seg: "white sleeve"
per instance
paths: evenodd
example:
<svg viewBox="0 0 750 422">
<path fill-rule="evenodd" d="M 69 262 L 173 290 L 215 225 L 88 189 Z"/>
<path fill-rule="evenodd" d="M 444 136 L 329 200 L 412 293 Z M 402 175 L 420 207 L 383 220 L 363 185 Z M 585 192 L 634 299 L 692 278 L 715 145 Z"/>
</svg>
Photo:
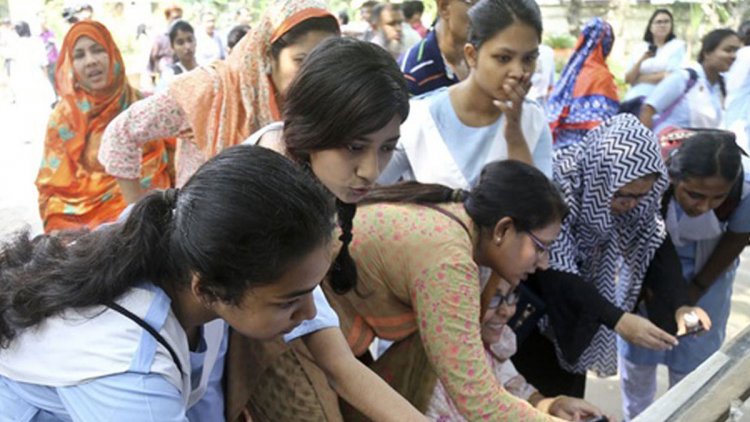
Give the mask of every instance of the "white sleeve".
<svg viewBox="0 0 750 422">
<path fill-rule="evenodd" d="M 538 141 L 532 153 L 532 156 L 535 167 L 541 171 L 550 179 L 552 179 L 553 150 L 552 143 L 552 137 L 550 129 L 548 125 L 544 125 Z"/>
<path fill-rule="evenodd" d="M 291 332 L 283 336 L 284 341 L 288 343 L 296 339 L 326 328 L 339 327 L 340 325 L 338 316 L 328 302 L 320 286 L 313 289 L 313 297 L 317 312 L 316 316 L 312 320 L 307 320 L 302 323 Z"/>
<path fill-rule="evenodd" d="M 412 180 L 414 179 L 408 156 L 400 141 L 397 145 L 390 161 L 377 180 L 378 184 L 385 185 L 390 185 L 395 183 L 402 179 L 407 180 Z"/>
</svg>

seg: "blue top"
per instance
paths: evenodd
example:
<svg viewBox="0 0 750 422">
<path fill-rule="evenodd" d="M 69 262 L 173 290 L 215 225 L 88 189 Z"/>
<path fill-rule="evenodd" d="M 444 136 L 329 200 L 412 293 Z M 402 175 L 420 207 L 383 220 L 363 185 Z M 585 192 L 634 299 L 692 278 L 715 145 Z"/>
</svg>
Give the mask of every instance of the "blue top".
<svg viewBox="0 0 750 422">
<path fill-rule="evenodd" d="M 411 100 L 413 101 L 429 101 L 429 110 L 444 143 L 470 185 L 476 185 L 487 156 L 499 133 L 502 134 L 502 117 L 495 122 L 487 126 L 479 127 L 467 126 L 459 119 L 451 103 L 448 89 L 439 89 Z M 400 142 L 390 161 L 379 177 L 378 182 L 384 185 L 392 184 L 402 179 L 407 180 L 416 180 L 409 157 Z M 552 136 L 548 125 L 544 124 L 536 144 L 531 153 L 534 166 L 545 174 L 548 178 L 552 178 L 552 165 L 553 157 Z M 535 101 L 525 100 L 524 109 L 529 106 L 538 107 Z"/>
<path fill-rule="evenodd" d="M 312 319 L 304 321 L 291 332 L 283 336 L 284 342 L 290 342 L 298 338 L 323 329 L 336 327 L 340 326 L 339 318 L 327 300 L 320 286 L 317 286 L 313 291 L 313 297 L 315 306 L 317 311 L 316 316 Z"/>
<path fill-rule="evenodd" d="M 442 87 L 446 87 L 458 83 L 459 79 L 446 65 L 439 47 L 435 30 L 433 28 L 424 39 L 410 48 L 400 59 L 399 64 L 407 82 L 408 89 L 411 95 L 420 95 Z"/>
<path fill-rule="evenodd" d="M 735 277 L 738 260 L 734 261 L 712 284 L 695 305 L 706 311 L 712 320 L 712 329 L 698 336 L 689 336 L 681 339 L 678 346 L 669 351 L 663 352 L 655 351 L 639 347 L 618 339 L 619 353 L 630 362 L 643 365 L 667 364 L 671 370 L 683 374 L 691 372 L 721 347 L 725 340 L 726 328 L 730 311 L 733 281 Z M 737 233 L 750 233 L 750 195 L 743 198 L 726 223 L 725 231 Z M 681 265 L 682 273 L 686 282 L 691 281 L 697 272 L 696 263 L 697 242 L 691 242 L 680 246 L 675 246 Z M 677 202 L 675 209 L 679 217 L 685 213 Z M 744 171 L 744 178 L 746 182 L 750 181 L 750 172 Z"/>
<path fill-rule="evenodd" d="M 460 167 L 464 176 L 468 180 L 470 185 L 475 186 L 478 181 L 487 156 L 498 133 L 503 130 L 500 119 L 487 126 L 479 127 L 467 126 L 458 117 L 450 100 L 449 90 L 442 90 L 431 96 L 430 112 L 443 139 L 451 154 Z M 552 173 L 552 137 L 549 127 L 545 125 L 533 151 L 531 151 L 533 161 L 535 166 L 550 178 Z"/>
<path fill-rule="evenodd" d="M 486 157 L 490 152 L 494 140 L 498 131 L 502 130 L 499 119 L 490 125 L 481 127 L 473 127 L 465 125 L 458 117 L 451 103 L 450 97 L 445 90 L 446 95 L 436 95 L 430 106 L 430 112 L 445 143 L 454 159 L 459 166 L 464 176 L 472 186 L 476 185 Z"/>
<path fill-rule="evenodd" d="M 654 126 L 653 131 L 657 133 L 667 126 L 688 127 L 696 127 L 691 117 L 694 108 L 701 105 L 691 103 L 686 92 L 690 77 L 688 71 L 678 71 L 672 73 L 661 82 L 646 99 L 644 103 L 650 105 L 656 110 L 657 114 L 654 119 Z M 722 97 L 720 85 L 718 82 L 710 86 L 710 92 L 711 104 L 718 116 L 722 114 Z M 691 90 L 703 90 L 703 84 L 709 85 L 702 66 L 694 66 L 699 78 Z M 665 118 L 658 115 L 676 103 L 669 115 Z"/>
<path fill-rule="evenodd" d="M 750 233 L 750 194 L 739 202 L 739 204 L 727 221 L 726 231 L 736 233 Z M 696 243 L 694 242 L 680 246 L 676 246 L 677 253 L 681 260 L 683 273 L 689 281 L 696 272 L 694 260 L 696 255 Z M 677 202 L 676 209 L 680 217 L 684 212 Z M 750 180 L 750 173 L 745 172 L 744 177 L 746 181 Z"/>
<path fill-rule="evenodd" d="M 225 329 L 218 357 L 211 371 L 207 390 L 201 399 L 189 409 L 185 409 L 183 397 L 179 390 L 162 375 L 148 372 L 156 356 L 154 347 L 148 346 L 156 340 L 148 333 L 142 336 L 130 369 L 123 373 L 96 378 L 73 386 L 57 387 L 19 382 L 0 376 L 0 422 L 94 421 L 99 420 L 131 422 L 201 421 L 224 421 L 224 399 L 221 381 L 228 337 Z M 194 389 L 200 384 L 207 346 L 202 330 L 198 350 L 190 352 L 190 363 L 191 383 Z M 150 324 L 168 313 L 170 301 L 163 298 L 166 294 L 160 289 L 156 288 L 157 293 L 145 321 Z M 126 323 L 135 323 L 126 319 Z M 153 327 L 158 331 L 162 327 Z"/>
</svg>

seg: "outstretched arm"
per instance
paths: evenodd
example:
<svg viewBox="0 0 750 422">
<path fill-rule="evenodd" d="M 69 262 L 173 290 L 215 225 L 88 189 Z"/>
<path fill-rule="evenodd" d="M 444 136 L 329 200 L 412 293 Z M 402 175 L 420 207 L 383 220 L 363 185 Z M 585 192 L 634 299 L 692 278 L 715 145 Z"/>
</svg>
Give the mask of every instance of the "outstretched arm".
<svg viewBox="0 0 750 422">
<path fill-rule="evenodd" d="M 381 378 L 359 361 L 353 354 L 340 330 L 334 327 L 318 330 L 302 338 L 320 367 L 326 374 L 332 386 L 339 395 L 373 421 L 414 422 L 427 420 L 422 414 L 394 390 Z"/>
<path fill-rule="evenodd" d="M 107 127 L 102 137 L 98 158 L 107 173 L 117 178 L 126 201 L 130 203 L 137 201 L 143 193 L 139 181 L 141 174 L 142 146 L 147 142 L 186 134 L 190 129 L 186 115 L 167 91 L 136 102 L 114 119 Z"/>
</svg>

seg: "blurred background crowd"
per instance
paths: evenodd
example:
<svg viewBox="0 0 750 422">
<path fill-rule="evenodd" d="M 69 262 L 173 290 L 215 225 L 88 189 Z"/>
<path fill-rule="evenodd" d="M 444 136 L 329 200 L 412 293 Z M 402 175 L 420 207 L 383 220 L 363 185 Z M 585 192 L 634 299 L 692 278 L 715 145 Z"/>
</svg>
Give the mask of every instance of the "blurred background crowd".
<svg viewBox="0 0 750 422">
<path fill-rule="evenodd" d="M 77 20 L 94 19 L 106 24 L 122 54 L 131 84 L 145 93 L 153 93 L 173 59 L 168 30 L 175 21 L 182 20 L 195 32 L 189 43 L 179 39 L 176 54 L 194 53 L 197 65 L 205 64 L 216 58 L 224 58 L 234 44 L 260 16 L 269 0 L 219 1 L 191 1 L 173 2 L 138 0 L 122 1 L 90 0 L 83 2 L 52 0 L 17 1 L 3 0 L 0 4 L 0 58 L 3 70 L 0 74 L 0 98 L 15 100 L 14 92 L 27 85 L 36 87 L 31 97 L 36 97 L 38 102 L 50 103 L 51 86 L 33 83 L 40 78 L 36 68 L 42 68 L 51 82 L 60 43 L 70 25 Z M 617 41 L 607 61 L 621 94 L 625 94 L 627 68 L 636 60 L 641 48 L 643 28 L 652 12 L 659 4 L 668 5 L 674 16 L 674 32 L 678 38 L 685 41 L 687 56 L 697 56 L 701 37 L 715 27 L 737 27 L 750 11 L 750 3 L 741 1 L 714 2 L 710 1 L 681 2 L 612 0 L 608 1 L 566 0 L 545 0 L 540 2 L 545 24 L 544 43 L 554 51 L 555 68 L 558 75 L 570 55 L 583 24 L 591 17 L 601 16 L 611 23 Z M 436 3 L 432 1 L 393 2 L 400 6 L 398 31 L 393 30 L 391 36 L 400 38 L 391 47 L 397 56 L 424 37 L 436 18 Z M 372 11 L 378 2 L 358 0 L 331 0 L 330 10 L 337 10 L 344 34 L 370 39 L 375 36 L 380 16 L 373 16 Z M 382 44 L 379 34 L 374 41 Z M 30 65 L 34 70 L 27 73 Z"/>
</svg>

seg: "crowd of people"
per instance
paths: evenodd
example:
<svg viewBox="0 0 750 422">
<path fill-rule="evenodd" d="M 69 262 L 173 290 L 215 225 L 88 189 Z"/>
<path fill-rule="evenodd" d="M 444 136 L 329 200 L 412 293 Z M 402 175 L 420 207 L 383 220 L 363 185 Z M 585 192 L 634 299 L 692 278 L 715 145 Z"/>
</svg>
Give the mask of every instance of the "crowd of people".
<svg viewBox="0 0 750 422">
<path fill-rule="evenodd" d="M 584 399 L 587 370 L 606 377 L 620 372 L 624 418 L 631 421 L 654 401 L 657 365 L 667 365 L 673 387 L 722 346 L 739 256 L 750 239 L 750 101 L 750 25 L 712 30 L 703 39 L 696 63 L 690 62 L 668 9 L 655 10 L 625 79 L 632 87 L 621 101 L 606 59 L 616 41 L 610 24 L 598 17 L 584 25 L 573 53 L 556 83 L 550 50 L 542 45 L 543 17 L 535 0 L 436 0 L 437 19 L 428 29 L 421 24 L 422 2 L 363 3 L 361 26 L 328 9 L 323 0 L 272 0 L 258 22 L 250 23 L 248 9 L 236 14 L 246 21 L 221 37 L 214 13 L 202 13 L 200 30 L 183 20 L 180 7 L 166 8 L 167 31 L 155 40 L 149 59 L 149 96 L 129 82 L 121 52 L 108 28 L 80 9 L 55 55 L 54 84 L 57 99 L 49 119 L 37 185 L 44 235 L 20 233 L 0 246 L 0 420 L 357 421 L 608 420 L 601 410 Z"/>
</svg>

